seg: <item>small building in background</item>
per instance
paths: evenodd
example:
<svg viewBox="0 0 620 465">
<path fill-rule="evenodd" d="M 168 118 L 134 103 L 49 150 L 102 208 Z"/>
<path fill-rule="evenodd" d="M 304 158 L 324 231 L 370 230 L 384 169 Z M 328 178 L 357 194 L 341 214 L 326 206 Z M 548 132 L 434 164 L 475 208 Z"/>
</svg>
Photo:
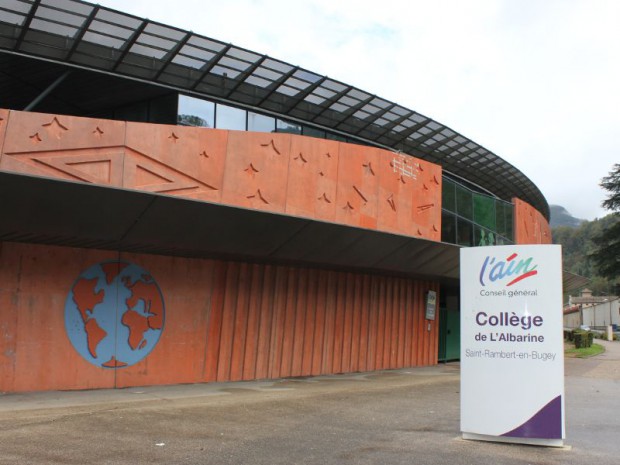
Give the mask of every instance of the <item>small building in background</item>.
<svg viewBox="0 0 620 465">
<path fill-rule="evenodd" d="M 617 328 L 620 323 L 620 299 L 616 296 L 593 296 L 591 290 L 586 288 L 582 290 L 580 296 L 570 296 L 568 305 L 564 308 L 564 326 L 567 328 L 575 328 L 581 326 L 587 326 L 593 329 L 603 329 L 607 326 L 611 325 Z"/>
</svg>

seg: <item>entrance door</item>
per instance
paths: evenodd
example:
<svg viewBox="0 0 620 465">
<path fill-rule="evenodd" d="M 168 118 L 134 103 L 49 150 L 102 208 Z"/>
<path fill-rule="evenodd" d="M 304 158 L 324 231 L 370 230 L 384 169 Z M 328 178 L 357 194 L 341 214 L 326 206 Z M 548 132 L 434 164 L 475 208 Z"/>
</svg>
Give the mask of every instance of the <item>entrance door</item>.
<svg viewBox="0 0 620 465">
<path fill-rule="evenodd" d="M 444 362 L 456 360 L 460 360 L 460 314 L 458 310 L 452 309 L 440 308 L 440 322 L 439 343 L 438 360 Z"/>
</svg>

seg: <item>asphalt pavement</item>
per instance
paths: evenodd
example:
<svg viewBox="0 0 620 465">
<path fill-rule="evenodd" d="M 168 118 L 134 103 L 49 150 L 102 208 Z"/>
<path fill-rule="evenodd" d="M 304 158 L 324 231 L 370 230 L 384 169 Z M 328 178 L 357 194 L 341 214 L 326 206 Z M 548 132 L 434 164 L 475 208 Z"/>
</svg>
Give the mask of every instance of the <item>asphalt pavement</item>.
<svg viewBox="0 0 620 465">
<path fill-rule="evenodd" d="M 459 364 L 448 364 L 435 367 L 256 382 L 218 383 L 72 392 L 53 392 L 0 395 L 0 464 L 346 464 L 493 464 L 577 464 L 618 465 L 620 459 L 620 344 L 604 342 L 606 353 L 589 359 L 566 359 L 566 447 L 561 449 L 460 440 L 459 426 Z"/>
</svg>

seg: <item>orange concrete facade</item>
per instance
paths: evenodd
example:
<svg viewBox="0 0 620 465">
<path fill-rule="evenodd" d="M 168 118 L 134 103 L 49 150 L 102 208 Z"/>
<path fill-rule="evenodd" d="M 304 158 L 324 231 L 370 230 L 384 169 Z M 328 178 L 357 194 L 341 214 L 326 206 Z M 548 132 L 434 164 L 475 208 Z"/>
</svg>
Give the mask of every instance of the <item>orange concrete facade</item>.
<svg viewBox="0 0 620 465">
<path fill-rule="evenodd" d="M 515 244 L 552 244 L 551 229 L 548 222 L 540 212 L 527 203 L 517 198 L 513 198 L 515 225 L 514 223 Z"/>
<path fill-rule="evenodd" d="M 429 365 L 437 363 L 438 320 L 425 320 L 425 304 L 428 291 L 440 292 L 437 282 L 314 268 L 175 257 L 0 241 L 0 392 L 104 388 L 165 384 L 274 378 Z M 438 165 L 375 148 L 287 134 L 256 133 L 134 123 L 0 110 L 0 171 L 162 194 L 212 203 L 293 216 L 439 241 L 441 228 L 441 169 Z M 131 290 L 131 296 L 117 301 L 117 306 L 126 306 L 129 317 L 115 320 L 113 331 L 131 329 L 125 340 L 132 349 L 144 348 L 148 331 L 159 331 L 160 336 L 149 354 L 135 363 L 126 363 L 115 346 L 106 364 L 95 365 L 85 357 L 101 355 L 104 339 L 112 333 L 94 313 L 104 304 L 104 290 L 107 295 Z M 129 262 L 147 271 L 137 281 L 116 279 L 109 267 L 121 269 Z M 83 326 L 86 355 L 78 350 L 70 334 L 76 333 L 76 322 Z M 102 282 L 82 274 L 95 265 L 107 270 Z"/>
<path fill-rule="evenodd" d="M 104 388 L 165 384 L 263 379 L 430 365 L 437 363 L 439 320 L 425 320 L 426 293 L 440 290 L 434 281 L 284 265 L 178 257 L 0 241 L 0 392 Z M 441 166 L 377 148 L 287 134 L 256 133 L 136 123 L 0 110 L 0 171 L 167 195 L 190 200 L 303 218 L 436 241 L 441 241 Z M 115 304 L 126 307 L 127 316 L 113 321 L 132 350 L 140 351 L 147 345 L 146 333 L 158 332 L 158 338 L 145 357 L 128 364 L 114 345 L 104 364 L 96 365 L 87 358 L 104 353 L 102 342 L 112 331 L 94 316 L 98 305 L 104 305 L 104 293 L 123 295 Z M 528 204 L 515 198 L 515 243 L 551 243 L 549 225 L 542 215 Z M 121 269 L 131 263 L 144 272 L 140 278 L 120 277 Z M 78 349 L 72 335 L 85 330 L 84 349 Z M 106 271 L 98 281 L 87 273 L 95 265 Z"/>
<path fill-rule="evenodd" d="M 4 242 L 0 248 L 0 392 L 105 388 L 178 383 L 259 379 L 371 370 L 436 364 L 438 321 L 425 320 L 425 297 L 429 290 L 439 291 L 437 283 L 418 280 L 283 266 L 122 253 L 98 250 Z M 147 357 L 132 366 L 116 369 L 98 367 L 85 360 L 74 348 L 67 335 L 66 307 L 70 302 L 70 291 L 80 273 L 93 264 L 110 261 L 133 262 L 149 271 L 158 283 L 165 306 L 165 326 L 158 343 Z"/>
<path fill-rule="evenodd" d="M 5 171 L 152 192 L 221 204 L 296 216 L 439 241 L 441 228 L 441 167 L 425 161 L 375 148 L 289 134 L 259 133 L 149 124 L 0 110 L 0 170 Z"/>
</svg>

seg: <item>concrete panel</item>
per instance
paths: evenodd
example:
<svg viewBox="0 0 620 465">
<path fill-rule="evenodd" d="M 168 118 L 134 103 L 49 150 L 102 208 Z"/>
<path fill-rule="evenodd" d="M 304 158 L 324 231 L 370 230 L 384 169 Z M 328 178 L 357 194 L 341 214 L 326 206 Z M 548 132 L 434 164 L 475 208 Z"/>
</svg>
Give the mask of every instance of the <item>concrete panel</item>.
<svg viewBox="0 0 620 465">
<path fill-rule="evenodd" d="M 124 187 L 214 202 L 219 202 L 221 196 L 228 131 L 199 128 L 138 123 L 127 123 L 127 131 L 126 144 L 129 149 L 124 168 Z"/>
<path fill-rule="evenodd" d="M 286 202 L 286 213 L 291 215 L 300 216 L 332 222 L 336 220 L 336 199 L 338 176 L 339 142 L 307 137 L 297 136 L 291 138 L 291 146 L 289 166 L 289 175 Z"/>
<path fill-rule="evenodd" d="M 7 124 L 0 122 L 0 132 L 7 126 L 0 169 L 9 172 L 133 189 L 259 210 L 409 236 L 440 240 L 441 198 L 441 168 L 435 165 L 375 148 L 286 134 L 256 133 L 124 122 L 10 111 Z"/>
<path fill-rule="evenodd" d="M 549 224 L 543 215 L 532 206 L 518 198 L 513 198 L 513 204 L 515 205 L 514 214 L 514 231 L 515 243 L 520 244 L 549 244 L 552 242 L 551 231 Z"/>
<path fill-rule="evenodd" d="M 255 133 L 251 132 L 230 131 L 229 135 L 222 198 L 223 203 L 247 208 L 277 212 L 285 212 L 291 138 L 290 134 Z"/>
<path fill-rule="evenodd" d="M 2 159 L 4 141 L 10 113 L 9 114 L 9 110 L 3 109 L 0 108 L 0 164 Z"/>
<path fill-rule="evenodd" d="M 440 166 L 421 160 L 416 161 L 418 171 L 414 190 L 413 207 L 412 211 L 414 224 L 416 228 L 412 235 L 415 237 L 421 237 L 436 241 L 441 241 L 441 204 L 442 182 L 442 171 Z"/>
<path fill-rule="evenodd" d="M 149 255 L 123 253 L 119 256 L 121 261 L 135 263 L 149 271 L 159 286 L 165 305 L 165 320 L 160 340 L 150 354 L 134 365 L 116 370 L 116 387 L 147 385 L 187 383 L 195 383 L 204 381 L 203 371 L 207 337 L 207 323 L 209 319 L 212 294 L 215 263 L 211 261 Z"/>
<path fill-rule="evenodd" d="M 378 174 L 379 159 L 383 155 L 381 150 L 370 147 L 341 143 L 339 155 L 336 221 L 343 224 L 370 229 L 377 229 L 378 201 L 378 189 L 379 185 Z"/>
<path fill-rule="evenodd" d="M 114 387 L 115 371 L 95 366 L 87 361 L 74 349 L 65 329 L 65 305 L 73 285 L 82 271 L 94 263 L 115 259 L 118 254 L 111 252 L 11 243 L 4 242 L 0 251 L 0 274 L 2 285 L 0 312 L 3 333 L 0 342 L 0 383 L 0 392 L 46 390 L 106 388 Z"/>
<path fill-rule="evenodd" d="M 377 173 L 379 180 L 378 209 L 378 229 L 410 236 L 415 235 L 416 227 L 412 213 L 413 209 L 412 204 L 414 196 L 414 189 L 420 187 L 417 178 L 416 166 L 419 161 L 415 158 L 386 151 L 382 152 L 377 165 Z"/>
<path fill-rule="evenodd" d="M 0 170 L 105 185 L 122 186 L 125 128 L 125 122 L 25 112 L 11 112 L 0 164 Z"/>
</svg>

